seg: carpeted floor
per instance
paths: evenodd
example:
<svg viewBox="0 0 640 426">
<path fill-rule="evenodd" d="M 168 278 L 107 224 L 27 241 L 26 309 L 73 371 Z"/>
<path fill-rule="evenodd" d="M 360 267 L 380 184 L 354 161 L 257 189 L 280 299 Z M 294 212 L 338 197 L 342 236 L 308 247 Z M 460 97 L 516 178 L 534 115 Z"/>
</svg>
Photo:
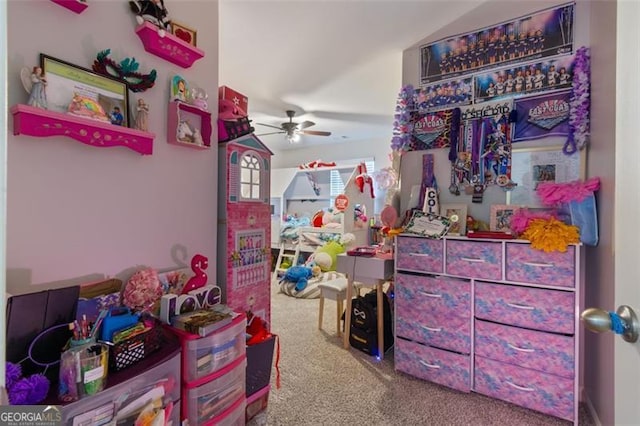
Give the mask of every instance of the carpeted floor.
<svg viewBox="0 0 640 426">
<path fill-rule="evenodd" d="M 280 361 L 281 389 L 275 388 L 275 368 L 273 372 L 267 412 L 255 418 L 250 424 L 287 425 L 457 425 L 568 425 L 572 423 L 474 393 L 465 394 L 394 371 L 392 348 L 381 362 L 355 349 L 345 350 L 336 334 L 335 325 L 335 301 L 326 300 L 323 331 L 317 329 L 319 300 L 296 299 L 277 292 L 275 284 L 272 293 L 272 331 L 280 336 Z M 585 409 L 581 406 L 580 425 L 594 425 Z"/>
</svg>

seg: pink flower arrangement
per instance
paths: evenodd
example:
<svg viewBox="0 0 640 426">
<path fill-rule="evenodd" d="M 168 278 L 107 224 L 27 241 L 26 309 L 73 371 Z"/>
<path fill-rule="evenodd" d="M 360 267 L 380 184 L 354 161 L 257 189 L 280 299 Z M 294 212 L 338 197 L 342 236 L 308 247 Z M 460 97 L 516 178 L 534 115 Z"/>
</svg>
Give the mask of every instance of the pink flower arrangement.
<svg viewBox="0 0 640 426">
<path fill-rule="evenodd" d="M 163 295 L 163 290 L 158 275 L 157 271 L 151 268 L 148 268 L 135 272 L 127 282 L 123 294 L 123 304 L 134 310 L 149 312 L 153 310 L 156 304 Z"/>
</svg>

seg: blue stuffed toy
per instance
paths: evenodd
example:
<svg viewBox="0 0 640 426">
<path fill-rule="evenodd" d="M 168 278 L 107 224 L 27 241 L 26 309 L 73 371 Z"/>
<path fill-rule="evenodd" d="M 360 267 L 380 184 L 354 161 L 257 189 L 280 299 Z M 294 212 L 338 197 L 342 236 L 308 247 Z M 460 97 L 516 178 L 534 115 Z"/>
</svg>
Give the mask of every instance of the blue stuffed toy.
<svg viewBox="0 0 640 426">
<path fill-rule="evenodd" d="M 293 266 L 288 268 L 280 282 L 287 281 L 295 284 L 295 291 L 299 292 L 305 289 L 307 285 L 309 278 L 313 277 L 313 269 L 309 267 L 305 266 Z"/>
</svg>

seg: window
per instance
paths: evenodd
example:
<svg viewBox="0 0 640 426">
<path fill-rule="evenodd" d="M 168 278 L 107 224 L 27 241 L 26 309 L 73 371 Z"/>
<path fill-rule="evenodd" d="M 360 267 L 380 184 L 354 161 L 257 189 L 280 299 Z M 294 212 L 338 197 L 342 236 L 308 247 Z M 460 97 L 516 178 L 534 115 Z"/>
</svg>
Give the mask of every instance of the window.
<svg viewBox="0 0 640 426">
<path fill-rule="evenodd" d="M 242 156 L 240 164 L 240 195 L 243 200 L 261 200 L 261 163 L 259 158 L 255 154 L 247 153 Z"/>
</svg>

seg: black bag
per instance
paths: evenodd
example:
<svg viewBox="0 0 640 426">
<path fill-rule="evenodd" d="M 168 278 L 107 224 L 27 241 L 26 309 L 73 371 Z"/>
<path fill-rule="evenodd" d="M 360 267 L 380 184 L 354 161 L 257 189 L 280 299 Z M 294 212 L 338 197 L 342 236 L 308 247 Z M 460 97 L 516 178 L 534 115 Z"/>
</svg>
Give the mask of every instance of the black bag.
<svg viewBox="0 0 640 426">
<path fill-rule="evenodd" d="M 351 346 L 364 352 L 371 355 L 378 355 L 377 307 L 377 293 L 374 291 L 358 297 L 352 300 L 351 323 L 349 339 Z M 392 318 L 390 305 L 387 296 L 383 293 L 383 319 L 384 341 L 384 351 L 386 352 L 393 344 Z"/>
</svg>

